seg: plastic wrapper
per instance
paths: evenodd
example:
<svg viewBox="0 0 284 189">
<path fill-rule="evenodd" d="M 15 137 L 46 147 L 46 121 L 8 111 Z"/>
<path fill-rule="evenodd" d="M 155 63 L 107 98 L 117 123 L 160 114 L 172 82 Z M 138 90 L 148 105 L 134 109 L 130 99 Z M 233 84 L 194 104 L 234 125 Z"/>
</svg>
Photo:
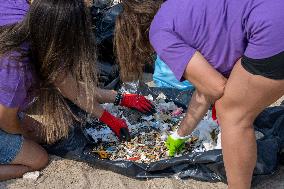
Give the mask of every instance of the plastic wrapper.
<svg viewBox="0 0 284 189">
<path fill-rule="evenodd" d="M 116 161 L 101 159 L 93 154 L 92 150 L 95 144 L 83 128 L 79 124 L 75 124 L 73 128 L 71 129 L 69 137 L 51 146 L 46 146 L 46 149 L 51 153 L 65 158 L 69 158 L 89 163 L 95 166 L 95 168 L 99 168 L 108 170 L 137 179 L 144 179 L 170 177 L 185 179 L 186 178 L 193 178 L 199 180 L 214 182 L 219 181 L 226 182 L 225 172 L 222 155 L 222 151 L 218 149 L 201 152 L 194 152 L 178 157 L 158 161 L 148 164 L 122 160 Z M 268 108 L 259 115 L 255 121 L 254 124 L 256 130 L 264 135 L 257 141 L 258 157 L 256 167 L 254 171 L 254 185 L 270 175 L 276 172 L 279 163 L 281 159 L 280 152 L 283 147 L 284 149 L 284 109 L 283 105 L 278 107 Z M 191 95 L 193 91 L 181 91 L 172 89 L 149 88 L 144 85 L 140 85 L 137 90 L 137 92 L 146 96 L 150 94 L 153 96 L 158 95 L 162 92 L 168 98 L 181 106 L 186 108 Z M 79 109 L 76 106 L 72 105 L 73 112 L 83 112 Z"/>
</svg>

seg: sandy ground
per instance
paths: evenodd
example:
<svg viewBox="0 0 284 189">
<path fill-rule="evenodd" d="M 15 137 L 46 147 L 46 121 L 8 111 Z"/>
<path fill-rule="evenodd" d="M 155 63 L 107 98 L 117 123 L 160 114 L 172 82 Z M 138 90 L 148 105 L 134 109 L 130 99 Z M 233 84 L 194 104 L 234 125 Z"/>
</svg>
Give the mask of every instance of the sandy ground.
<svg viewBox="0 0 284 189">
<path fill-rule="evenodd" d="M 72 189 L 111 189 L 115 188 L 126 189 L 198 189 L 207 189 L 211 188 L 216 189 L 225 189 L 226 185 L 222 183 L 212 183 L 196 181 L 191 179 L 179 180 L 174 178 L 154 179 L 146 181 L 142 181 L 133 179 L 108 171 L 98 169 L 85 163 L 63 159 L 55 156 L 51 156 L 49 165 L 42 171 L 40 176 L 37 181 L 25 179 L 16 179 L 4 182 L 0 182 L 0 189 L 34 189 L 32 188 L 41 189 L 61 189 L 65 188 Z M 284 189 L 284 166 L 281 166 L 278 172 L 268 178 L 262 180 L 254 189 Z M 284 96 L 283 98 L 273 105 L 279 104 L 284 100 Z"/>
<path fill-rule="evenodd" d="M 133 179 L 108 171 L 97 169 L 87 164 L 70 160 L 66 160 L 55 156 L 50 157 L 50 163 L 41 173 L 41 175 L 37 181 L 22 179 L 16 179 L 0 183 L 0 188 L 3 189 L 53 189 L 61 189 L 65 188 L 72 189 L 111 189 L 115 188 L 126 189 L 198 189 L 207 189 L 211 188 L 216 189 L 225 189 L 226 185 L 222 183 L 213 183 L 201 182 L 190 179 L 184 180 L 178 180 L 173 178 L 161 179 L 156 179 L 145 181 L 141 181 Z M 282 166 L 276 174 L 264 180 L 253 189 L 284 189 L 284 167 Z"/>
</svg>

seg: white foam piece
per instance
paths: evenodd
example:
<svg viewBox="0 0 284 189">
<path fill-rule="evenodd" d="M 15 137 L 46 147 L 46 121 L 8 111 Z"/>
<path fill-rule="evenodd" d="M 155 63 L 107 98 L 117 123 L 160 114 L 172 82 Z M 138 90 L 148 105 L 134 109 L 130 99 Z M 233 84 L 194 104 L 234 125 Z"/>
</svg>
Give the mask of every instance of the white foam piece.
<svg viewBox="0 0 284 189">
<path fill-rule="evenodd" d="M 28 172 L 23 175 L 23 179 L 26 179 L 37 180 L 40 175 L 40 172 L 38 171 L 34 171 L 36 172 Z"/>
</svg>

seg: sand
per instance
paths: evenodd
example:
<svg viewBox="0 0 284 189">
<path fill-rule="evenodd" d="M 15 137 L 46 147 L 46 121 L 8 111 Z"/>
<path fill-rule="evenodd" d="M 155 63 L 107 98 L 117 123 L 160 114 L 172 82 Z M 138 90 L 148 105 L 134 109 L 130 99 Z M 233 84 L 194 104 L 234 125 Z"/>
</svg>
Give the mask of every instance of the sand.
<svg viewBox="0 0 284 189">
<path fill-rule="evenodd" d="M 112 189 L 116 188 L 125 189 L 197 189 L 207 189 L 211 188 L 216 189 L 225 189 L 226 185 L 222 183 L 212 183 L 196 181 L 191 179 L 183 180 L 179 180 L 172 178 L 160 179 L 156 179 L 145 181 L 141 181 L 133 179 L 108 171 L 97 169 L 85 163 L 63 159 L 55 156 L 51 156 L 49 165 L 41 172 L 41 176 L 36 181 L 24 179 L 16 179 L 0 183 L 0 188 L 3 189 L 7 188 L 8 189 L 61 189 L 65 188 L 72 189 Z M 276 174 L 262 181 L 257 187 L 252 187 L 255 189 L 284 189 L 284 166 L 282 166 Z"/>
</svg>

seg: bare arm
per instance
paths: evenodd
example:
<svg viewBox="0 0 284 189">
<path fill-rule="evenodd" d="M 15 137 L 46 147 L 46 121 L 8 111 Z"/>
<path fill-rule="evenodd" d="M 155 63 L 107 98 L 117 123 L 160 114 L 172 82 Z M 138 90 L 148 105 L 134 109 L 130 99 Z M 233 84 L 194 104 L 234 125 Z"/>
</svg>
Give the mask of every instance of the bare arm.
<svg viewBox="0 0 284 189">
<path fill-rule="evenodd" d="M 209 97 L 214 102 L 210 102 L 213 103 L 219 99 L 223 96 L 226 83 L 227 79 L 208 63 L 208 61 L 204 58 L 202 54 L 198 52 L 196 52 L 188 64 L 184 73 L 184 77 L 188 80 L 196 87 L 199 92 Z"/>
<path fill-rule="evenodd" d="M 196 91 L 195 91 L 189 104 L 189 107 L 185 117 L 182 122 L 177 132 L 178 132 L 179 136 L 187 136 L 193 131 L 204 116 L 208 110 L 211 105 L 217 100 L 223 96 L 224 92 L 225 86 L 227 79 L 224 77 L 211 66 L 200 53 L 197 52 L 192 58 L 189 63 L 183 76 L 192 83 L 196 87 Z"/>
<path fill-rule="evenodd" d="M 113 103 L 115 100 L 116 92 L 111 90 L 105 90 L 97 88 L 95 89 L 93 93 L 89 95 L 89 98 L 87 98 L 86 90 L 85 90 L 83 82 L 78 85 L 77 85 L 75 80 L 71 75 L 67 75 L 62 82 L 58 82 L 54 85 L 59 89 L 63 96 L 67 98 L 84 110 L 97 118 L 100 118 L 104 110 L 100 105 L 102 103 Z"/>
<path fill-rule="evenodd" d="M 196 92 L 194 92 L 190 102 L 189 103 L 188 110 L 178 129 L 178 135 L 182 137 L 190 135 L 207 112 L 211 104 L 209 99 L 204 95 L 197 90 L 194 91 Z"/>
<path fill-rule="evenodd" d="M 117 92 L 113 90 L 108 90 L 97 88 L 96 89 L 96 96 L 95 96 L 97 101 L 102 104 L 103 103 L 114 103 L 116 95 L 117 95 Z"/>
</svg>

